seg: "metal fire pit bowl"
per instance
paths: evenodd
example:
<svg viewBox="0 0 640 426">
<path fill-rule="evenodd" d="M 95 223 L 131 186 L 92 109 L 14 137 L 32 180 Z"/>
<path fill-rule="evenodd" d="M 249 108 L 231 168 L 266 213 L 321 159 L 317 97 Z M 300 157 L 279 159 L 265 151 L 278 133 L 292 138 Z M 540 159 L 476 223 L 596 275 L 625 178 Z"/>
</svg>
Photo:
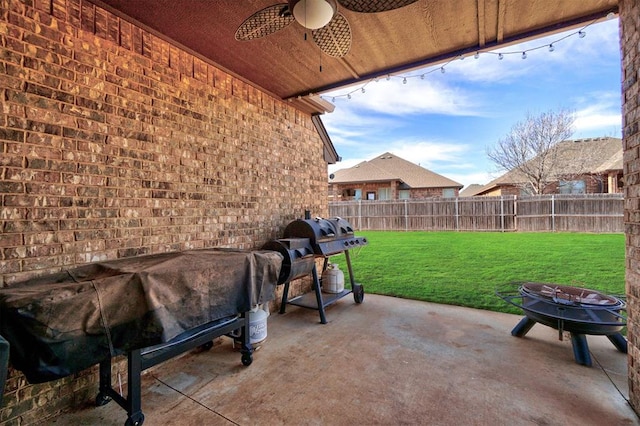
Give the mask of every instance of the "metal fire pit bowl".
<svg viewBox="0 0 640 426">
<path fill-rule="evenodd" d="M 605 335 L 620 352 L 627 353 L 627 341 L 620 332 L 626 325 L 626 304 L 623 299 L 589 289 L 547 283 L 526 282 L 522 283 L 513 283 L 511 288 L 505 291 L 496 291 L 497 295 L 507 302 L 522 309 L 525 316 L 510 333 L 514 336 L 523 337 L 537 322 L 558 330 L 559 340 L 563 340 L 563 331 L 570 332 L 575 359 L 578 364 L 590 366 L 591 360 L 585 335 Z"/>
</svg>

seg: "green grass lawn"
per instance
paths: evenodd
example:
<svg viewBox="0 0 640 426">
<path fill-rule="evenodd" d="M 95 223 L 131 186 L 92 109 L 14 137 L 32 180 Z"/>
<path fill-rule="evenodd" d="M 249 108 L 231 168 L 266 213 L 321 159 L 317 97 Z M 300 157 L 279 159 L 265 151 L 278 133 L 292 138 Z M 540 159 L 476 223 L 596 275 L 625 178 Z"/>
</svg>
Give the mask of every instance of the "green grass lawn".
<svg viewBox="0 0 640 426">
<path fill-rule="evenodd" d="M 356 233 L 367 237 L 369 245 L 350 252 L 356 282 L 363 284 L 366 293 L 370 293 L 505 312 L 518 313 L 522 312 L 496 296 L 495 291 L 506 287 L 518 288 L 508 284 L 517 281 L 534 281 L 576 286 L 602 291 L 607 294 L 623 295 L 625 291 L 625 238 L 623 234 L 537 233 L 415 232 L 400 232 L 369 231 Z M 343 271 L 348 285 L 348 276 L 344 254 L 331 257 L 331 262 L 338 263 Z"/>
</svg>

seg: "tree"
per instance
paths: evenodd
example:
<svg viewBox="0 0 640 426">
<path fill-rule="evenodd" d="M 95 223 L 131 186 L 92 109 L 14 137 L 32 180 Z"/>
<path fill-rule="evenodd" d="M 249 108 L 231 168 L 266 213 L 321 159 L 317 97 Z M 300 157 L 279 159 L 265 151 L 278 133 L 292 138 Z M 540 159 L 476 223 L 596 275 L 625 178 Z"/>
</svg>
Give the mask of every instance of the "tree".
<svg viewBox="0 0 640 426">
<path fill-rule="evenodd" d="M 504 138 L 499 140 L 496 145 L 487 151 L 488 157 L 502 169 L 506 171 L 518 171 L 522 176 L 522 182 L 518 185 L 527 186 L 536 194 L 541 194 L 546 186 L 553 181 L 558 179 L 558 171 L 562 169 L 556 145 L 572 136 L 575 119 L 572 111 L 561 109 L 557 111 L 549 111 L 533 117 L 529 112 L 524 120 L 515 124 Z"/>
</svg>

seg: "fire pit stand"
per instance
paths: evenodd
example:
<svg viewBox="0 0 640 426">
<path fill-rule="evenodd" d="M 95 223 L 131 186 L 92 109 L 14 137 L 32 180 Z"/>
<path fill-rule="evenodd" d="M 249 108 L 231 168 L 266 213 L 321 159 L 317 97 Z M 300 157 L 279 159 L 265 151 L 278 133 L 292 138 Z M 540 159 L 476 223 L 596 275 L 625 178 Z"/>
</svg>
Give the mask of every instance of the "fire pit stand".
<svg viewBox="0 0 640 426">
<path fill-rule="evenodd" d="M 597 291 L 583 288 L 545 283 L 524 282 L 526 283 L 515 283 L 517 290 L 496 291 L 497 295 L 507 302 L 522 309 L 525 315 L 516 326 L 512 329 L 511 334 L 516 337 L 524 337 L 537 322 L 558 330 L 559 340 L 562 340 L 564 330 L 570 333 L 575 361 L 579 364 L 587 366 L 592 366 L 586 335 L 605 335 L 620 352 L 627 353 L 627 340 L 620 332 L 626 324 L 626 304 L 622 299 L 604 294 Z"/>
</svg>

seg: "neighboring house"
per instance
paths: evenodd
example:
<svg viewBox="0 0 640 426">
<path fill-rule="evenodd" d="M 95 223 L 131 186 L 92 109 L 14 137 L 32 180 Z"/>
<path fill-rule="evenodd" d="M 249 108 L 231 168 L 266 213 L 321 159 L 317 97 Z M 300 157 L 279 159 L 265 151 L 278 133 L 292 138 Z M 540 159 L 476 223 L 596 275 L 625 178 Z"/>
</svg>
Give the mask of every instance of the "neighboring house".
<svg viewBox="0 0 640 426">
<path fill-rule="evenodd" d="M 463 185 L 406 160 L 387 152 L 368 161 L 364 161 L 350 168 L 338 170 L 329 177 L 329 200 L 334 201 L 361 200 L 380 200 L 417 199 L 431 197 L 456 197 Z"/>
<path fill-rule="evenodd" d="M 571 140 L 560 142 L 556 147 L 558 151 L 555 166 L 550 172 L 553 177 L 552 182 L 545 187 L 543 193 L 548 194 L 618 193 L 623 191 L 623 162 L 622 155 L 623 151 L 622 142 L 620 138 L 601 137 L 597 138 Z M 492 181 L 472 195 L 496 196 L 503 195 L 532 195 L 531 187 L 527 183 L 526 177 L 519 170 L 512 170 Z"/>
<path fill-rule="evenodd" d="M 476 184 L 471 184 L 463 189 L 459 194 L 460 197 L 467 197 L 474 196 L 484 188 L 484 185 Z"/>
</svg>

